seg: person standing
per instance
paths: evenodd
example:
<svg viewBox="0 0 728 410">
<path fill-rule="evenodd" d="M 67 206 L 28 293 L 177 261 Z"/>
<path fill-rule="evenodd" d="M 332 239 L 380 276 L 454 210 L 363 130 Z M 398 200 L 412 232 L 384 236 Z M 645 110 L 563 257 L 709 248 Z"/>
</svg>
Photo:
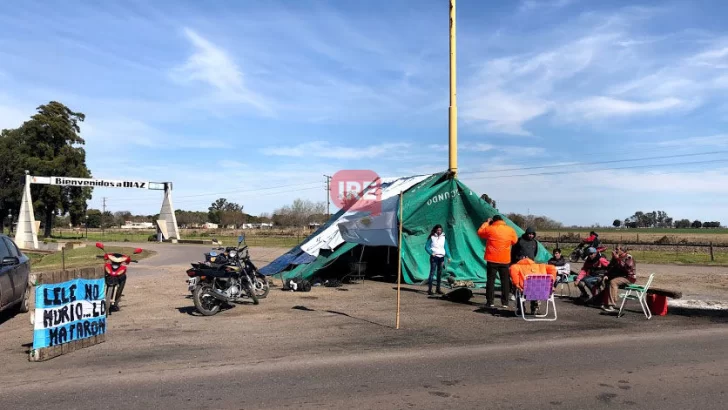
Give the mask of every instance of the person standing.
<svg viewBox="0 0 728 410">
<path fill-rule="evenodd" d="M 500 215 L 495 215 L 492 219 L 490 218 L 482 224 L 477 233 L 480 238 L 486 240 L 486 246 L 484 258 L 487 264 L 486 303 L 486 307 L 493 307 L 494 303 L 494 297 L 495 275 L 498 274 L 501 282 L 501 304 L 503 308 L 508 308 L 508 303 L 510 295 L 510 274 L 509 269 L 511 261 L 511 253 L 513 245 L 517 244 L 518 238 L 516 231 L 505 223 Z"/>
<path fill-rule="evenodd" d="M 428 295 L 432 295 L 432 287 L 433 277 L 436 273 L 436 294 L 444 294 L 441 290 L 441 279 L 444 268 L 444 260 L 446 256 L 450 262 L 451 260 L 451 254 L 442 228 L 439 224 L 434 226 L 428 239 L 425 245 L 425 249 L 430 256 L 430 273 L 428 281 Z"/>
<path fill-rule="evenodd" d="M 528 227 L 523 235 L 518 240 L 517 244 L 513 247 L 512 254 L 513 254 L 512 263 L 517 263 L 524 257 L 529 259 L 535 261 L 538 253 L 538 243 L 536 239 L 536 232 L 534 228 Z"/>
</svg>

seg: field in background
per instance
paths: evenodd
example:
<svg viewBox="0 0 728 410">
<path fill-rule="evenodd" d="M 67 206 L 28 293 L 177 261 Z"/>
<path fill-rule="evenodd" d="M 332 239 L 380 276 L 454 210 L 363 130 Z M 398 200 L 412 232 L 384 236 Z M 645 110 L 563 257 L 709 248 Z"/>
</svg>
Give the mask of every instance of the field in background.
<svg viewBox="0 0 728 410">
<path fill-rule="evenodd" d="M 61 269 L 65 264 L 65 268 L 78 268 L 94 266 L 101 266 L 104 261 L 96 256 L 103 255 L 102 251 L 93 246 L 86 247 L 67 250 L 63 252 L 57 252 L 50 254 L 46 254 L 26 252 L 31 259 L 31 266 L 34 271 L 47 271 Z M 133 260 L 140 260 L 156 254 L 153 251 L 145 250 L 140 254 L 132 255 L 134 247 L 108 247 L 107 251 L 122 253 L 131 256 Z"/>
<path fill-rule="evenodd" d="M 628 244 L 632 253 L 639 262 L 646 263 L 694 264 L 715 265 L 728 265 L 728 229 L 686 229 L 682 230 L 668 229 L 605 229 L 597 230 L 603 243 L 608 247 L 607 256 L 609 257 L 616 244 Z M 315 230 L 311 229 L 275 229 L 217 230 L 183 229 L 180 232 L 183 240 L 216 239 L 224 246 L 235 245 L 240 232 L 246 234 L 246 243 L 250 246 L 291 248 L 300 243 Z M 567 255 L 574 248 L 580 239 L 587 236 L 590 229 L 567 229 L 552 231 L 538 231 L 538 238 L 550 251 L 558 244 Z M 88 230 L 88 241 L 121 242 L 146 242 L 151 238 L 156 238 L 155 231 L 135 231 L 116 229 L 103 231 L 99 230 Z M 86 230 L 54 230 L 53 241 L 76 240 L 85 240 Z M 711 257 L 711 242 L 713 246 L 713 256 Z"/>
</svg>

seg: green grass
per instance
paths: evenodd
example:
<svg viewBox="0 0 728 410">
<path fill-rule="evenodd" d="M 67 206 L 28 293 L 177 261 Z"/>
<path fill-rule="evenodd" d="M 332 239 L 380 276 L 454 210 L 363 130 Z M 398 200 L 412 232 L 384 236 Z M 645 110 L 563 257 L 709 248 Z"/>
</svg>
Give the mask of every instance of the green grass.
<svg viewBox="0 0 728 410">
<path fill-rule="evenodd" d="M 630 252 L 639 266 L 640 263 L 654 264 L 701 265 L 728 266 L 728 252 L 714 252 L 714 260 L 711 261 L 709 252 L 694 252 L 681 250 L 680 252 L 656 250 L 632 250 Z M 561 247 L 562 251 L 565 258 L 567 258 L 574 248 Z M 611 258 L 611 249 L 609 249 L 603 254 L 609 261 Z M 584 263 L 582 259 L 577 263 L 571 269 L 575 270 Z M 554 247 L 546 247 L 551 251 Z"/>
<path fill-rule="evenodd" d="M 82 235 L 75 234 L 69 231 L 54 231 L 53 240 L 57 241 L 66 240 L 73 240 L 88 241 L 90 244 L 97 241 L 102 242 L 119 242 L 142 243 L 148 242 L 150 233 L 118 232 L 110 232 L 102 234 L 101 232 L 89 232 L 86 239 L 84 231 Z M 246 235 L 246 243 L 250 246 L 291 248 L 299 244 L 307 236 L 301 235 Z M 204 235 L 182 235 L 182 239 L 203 240 L 210 240 L 214 238 L 222 242 L 224 246 L 231 246 L 237 244 L 237 236 Z"/>
<path fill-rule="evenodd" d="M 690 228 L 682 229 L 660 228 L 641 228 L 633 229 L 623 228 L 619 229 L 611 227 L 603 227 L 599 228 L 572 228 L 546 229 L 542 232 L 555 233 L 561 232 L 563 235 L 570 232 L 581 233 L 588 233 L 592 231 L 599 233 L 626 234 L 649 234 L 684 235 L 721 235 L 728 234 L 728 228 Z"/>
<path fill-rule="evenodd" d="M 102 255 L 102 251 L 92 246 L 88 246 L 84 248 L 79 248 L 65 251 L 65 268 L 79 268 L 97 266 L 101 266 L 104 261 L 96 256 Z M 51 254 L 44 254 L 25 252 L 31 259 L 31 269 L 35 271 L 40 270 L 48 271 L 62 268 L 64 255 L 62 251 Z M 132 256 L 132 260 L 140 260 L 156 254 L 153 251 L 145 250 L 140 254 L 132 255 L 134 248 L 130 247 L 110 247 L 106 250 L 112 252 L 117 252 Z"/>
</svg>

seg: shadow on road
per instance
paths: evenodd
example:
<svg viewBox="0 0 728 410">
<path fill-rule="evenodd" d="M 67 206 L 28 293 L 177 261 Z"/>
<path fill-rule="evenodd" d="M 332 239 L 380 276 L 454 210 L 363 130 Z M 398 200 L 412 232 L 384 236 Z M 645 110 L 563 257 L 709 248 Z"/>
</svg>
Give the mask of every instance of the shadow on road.
<svg viewBox="0 0 728 410">
<path fill-rule="evenodd" d="M 325 312 L 329 313 L 343 316 L 347 317 L 364 322 L 382 327 L 393 328 L 393 327 L 389 325 L 385 325 L 365 319 L 352 316 L 346 313 L 332 310 L 325 310 Z M 297 305 L 292 307 L 292 309 L 311 312 L 315 312 L 316 310 L 301 305 Z"/>
</svg>

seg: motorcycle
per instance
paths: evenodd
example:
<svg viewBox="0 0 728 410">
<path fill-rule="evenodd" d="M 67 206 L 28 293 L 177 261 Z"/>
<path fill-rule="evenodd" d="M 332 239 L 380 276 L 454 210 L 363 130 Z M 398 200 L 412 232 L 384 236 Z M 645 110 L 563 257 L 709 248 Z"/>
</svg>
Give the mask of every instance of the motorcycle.
<svg viewBox="0 0 728 410">
<path fill-rule="evenodd" d="M 132 260 L 130 256 L 119 253 L 107 253 L 102 242 L 97 242 L 96 247 L 103 251 L 104 255 L 97 255 L 97 258 L 105 259 L 104 267 L 106 287 L 105 299 L 106 311 L 109 316 L 111 312 L 119 310 L 119 304 L 126 281 L 127 266 L 133 262 L 138 264 L 138 260 Z M 140 248 L 136 248 L 132 254 L 139 254 L 144 251 Z"/>
<path fill-rule="evenodd" d="M 581 243 L 573 250 L 569 257 L 569 261 L 576 263 L 581 259 L 586 260 L 587 256 L 587 251 L 590 245 L 583 243 Z M 597 246 L 597 252 L 602 253 L 608 248 L 604 246 Z"/>
<path fill-rule="evenodd" d="M 211 262 L 204 262 L 192 263 L 192 268 L 188 269 L 186 273 L 191 278 L 197 278 L 193 292 L 193 299 L 196 309 L 205 316 L 210 316 L 218 313 L 223 303 L 237 302 L 248 297 L 253 300 L 253 304 L 259 304 L 255 283 L 257 270 L 250 260 L 247 245 L 241 246 L 244 240 L 244 236 L 240 235 L 237 248 L 226 250 L 221 259 L 215 251 L 210 252 Z M 266 281 L 263 291 L 267 297 L 268 288 Z"/>
<path fill-rule="evenodd" d="M 219 268 L 231 263 L 231 258 L 235 258 L 238 254 L 238 247 L 220 247 L 216 248 L 212 248 L 211 252 L 205 253 L 205 262 L 191 263 L 193 268 L 215 267 Z M 270 289 L 270 285 L 268 279 L 265 275 L 260 274 L 250 258 L 247 245 L 242 248 L 242 262 L 249 272 L 254 272 L 254 277 L 253 281 L 256 296 L 259 300 L 266 298 Z M 194 276 L 187 279 L 188 290 L 194 297 L 194 292 L 200 280 L 200 276 Z M 244 234 L 238 238 L 240 242 L 244 242 Z"/>
</svg>

